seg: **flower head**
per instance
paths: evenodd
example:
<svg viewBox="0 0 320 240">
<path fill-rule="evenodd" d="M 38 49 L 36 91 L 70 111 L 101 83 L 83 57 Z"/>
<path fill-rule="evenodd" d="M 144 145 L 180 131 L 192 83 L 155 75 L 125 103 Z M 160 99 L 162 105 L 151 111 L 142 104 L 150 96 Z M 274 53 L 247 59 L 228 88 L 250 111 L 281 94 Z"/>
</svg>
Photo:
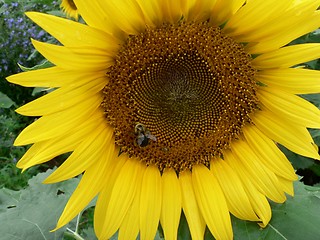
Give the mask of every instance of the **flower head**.
<svg viewBox="0 0 320 240">
<path fill-rule="evenodd" d="M 67 16 L 72 17 L 76 20 L 78 20 L 79 14 L 78 10 L 73 0 L 62 0 L 60 6 L 61 10 L 67 14 Z"/>
<path fill-rule="evenodd" d="M 232 239 L 230 213 L 241 219 L 255 221 L 264 228 L 272 216 L 267 198 L 279 203 L 286 201 L 286 193 L 293 195 L 292 182 L 297 178 L 291 165 L 283 153 L 277 148 L 278 143 L 303 156 L 319 159 L 316 147 L 306 128 L 320 128 L 320 113 L 317 108 L 296 95 L 319 92 L 319 72 L 293 66 L 320 57 L 320 44 L 285 45 L 294 39 L 317 28 L 320 22 L 319 1 L 274 1 L 237 1 L 196 1 L 124 0 L 86 1 L 76 0 L 75 4 L 86 24 L 38 13 L 27 13 L 30 18 L 60 41 L 62 46 L 33 41 L 35 48 L 55 66 L 50 68 L 13 75 L 7 80 L 25 86 L 42 86 L 58 89 L 18 109 L 19 114 L 42 117 L 22 131 L 16 140 L 15 145 L 34 144 L 17 164 L 24 169 L 39 164 L 65 152 L 72 152 L 69 158 L 47 179 L 46 183 L 58 182 L 84 173 L 80 183 L 67 204 L 57 226 L 62 227 L 75 216 L 98 194 L 95 212 L 95 231 L 99 239 L 109 239 L 119 228 L 119 239 L 135 239 L 139 232 L 141 239 L 153 239 L 160 220 L 166 239 L 176 239 L 181 211 L 185 214 L 193 239 L 202 239 L 206 225 L 216 239 Z"/>
</svg>

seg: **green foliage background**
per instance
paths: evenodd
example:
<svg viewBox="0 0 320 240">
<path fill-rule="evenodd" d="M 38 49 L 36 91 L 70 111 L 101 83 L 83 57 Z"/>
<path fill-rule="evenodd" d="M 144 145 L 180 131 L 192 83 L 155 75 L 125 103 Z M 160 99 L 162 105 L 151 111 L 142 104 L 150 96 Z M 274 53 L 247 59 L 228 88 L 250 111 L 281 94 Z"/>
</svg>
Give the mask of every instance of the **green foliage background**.
<svg viewBox="0 0 320 240">
<path fill-rule="evenodd" d="M 12 29 L 7 28 L 4 16 L 5 11 L 10 10 L 10 17 L 14 19 L 23 18 L 30 26 L 34 26 L 36 32 L 42 31 L 33 25 L 22 13 L 28 10 L 36 10 L 42 12 L 50 12 L 56 15 L 63 15 L 59 10 L 59 2 L 44 0 L 22 0 L 18 1 L 0 0 L 0 40 L 2 55 L 0 55 L 0 62 L 4 57 L 8 66 L 5 72 L 0 70 L 0 224 L 0 240 L 22 239 L 26 240 L 75 239 L 85 239 L 92 240 L 96 239 L 93 229 L 93 223 L 94 201 L 75 219 L 66 226 L 55 232 L 50 232 L 54 227 L 68 199 L 78 183 L 80 177 L 61 183 L 49 185 L 42 184 L 42 182 L 67 156 L 62 156 L 40 166 L 36 166 L 22 173 L 15 165 L 29 147 L 13 147 L 13 141 L 22 129 L 32 122 L 33 118 L 24 117 L 15 113 L 14 109 L 46 93 L 45 89 L 37 88 L 33 89 L 20 87 L 6 82 L 5 77 L 20 71 L 16 62 L 22 63 L 23 66 L 34 68 L 41 68 L 49 64 L 30 46 L 27 59 L 19 59 L 19 53 L 25 50 L 23 46 L 17 46 L 13 50 L 4 44 L 12 34 Z M 320 239 L 320 163 L 298 155 L 281 146 L 281 150 L 286 154 L 302 179 L 294 184 L 295 190 L 295 198 L 290 198 L 283 204 L 275 204 L 271 202 L 273 217 L 271 221 L 265 229 L 260 229 L 257 224 L 232 218 L 235 239 L 268 239 L 272 240 L 297 239 Z M 290 44 L 299 44 L 309 42 L 315 42 L 320 43 L 320 31 L 317 30 L 294 41 Z M 178 235 L 178 239 L 183 240 L 191 239 L 189 230 L 185 219 L 182 214 Z M 314 94 L 301 96 L 320 108 L 320 94 Z M 306 68 L 320 70 L 320 60 L 315 60 L 304 64 Z M 318 146 L 320 146 L 320 131 L 311 129 L 310 132 Z M 163 239 L 161 225 L 155 239 Z M 208 240 L 214 239 L 208 230 L 204 238 Z M 46 35 L 48 43 L 55 40 Z M 117 239 L 117 233 L 112 239 Z M 18 26 L 15 33 L 19 31 Z"/>
</svg>

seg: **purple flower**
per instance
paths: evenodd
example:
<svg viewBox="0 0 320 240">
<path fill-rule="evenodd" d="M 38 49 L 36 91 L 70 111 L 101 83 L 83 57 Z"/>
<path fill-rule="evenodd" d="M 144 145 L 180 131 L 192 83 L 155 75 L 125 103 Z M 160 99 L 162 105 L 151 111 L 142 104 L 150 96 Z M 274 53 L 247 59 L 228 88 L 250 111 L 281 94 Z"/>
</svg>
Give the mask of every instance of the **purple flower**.
<svg viewBox="0 0 320 240">
<path fill-rule="evenodd" d="M 5 3 L 1 6 L 4 11 L 0 13 L 0 24 L 1 28 L 0 43 L 0 49 L 1 47 L 0 56 L 1 61 L 0 68 L 0 78 L 20 71 L 17 62 L 18 62 L 24 66 L 31 67 L 43 60 L 40 54 L 34 54 L 34 49 L 29 38 L 33 38 L 42 41 L 47 41 L 50 37 L 47 33 L 36 26 L 24 15 L 24 12 L 30 10 L 53 10 L 52 7 L 59 8 L 58 3 L 48 6 L 41 4 L 23 5 L 18 2 L 13 2 L 9 4 Z M 27 5 L 28 9 L 25 9 Z"/>
</svg>

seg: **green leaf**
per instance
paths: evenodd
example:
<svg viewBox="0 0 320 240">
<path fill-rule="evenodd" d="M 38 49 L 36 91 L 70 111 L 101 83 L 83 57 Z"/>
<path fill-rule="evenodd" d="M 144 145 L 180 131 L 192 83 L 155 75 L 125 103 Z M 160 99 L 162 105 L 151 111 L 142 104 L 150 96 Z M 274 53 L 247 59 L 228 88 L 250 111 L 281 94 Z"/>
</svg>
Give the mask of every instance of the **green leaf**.
<svg viewBox="0 0 320 240">
<path fill-rule="evenodd" d="M 0 108 L 9 108 L 13 105 L 15 105 L 15 102 L 11 100 L 8 96 L 1 92 L 0 93 Z"/>
<path fill-rule="evenodd" d="M 117 240 L 118 238 L 118 231 L 109 239 L 112 240 Z"/>
<path fill-rule="evenodd" d="M 285 203 L 281 204 L 271 203 L 272 211 L 273 215 L 271 221 L 265 229 L 261 229 L 256 223 L 243 221 L 233 218 L 234 240 L 251 239 L 277 240 L 296 239 L 319 239 L 320 233 L 319 222 L 320 224 L 320 189 L 308 186 L 308 188 L 300 182 L 294 182 L 295 192 L 295 198 L 289 197 Z"/>
<path fill-rule="evenodd" d="M 7 211 L 7 210 L 11 208 L 16 207 L 16 205 L 19 201 L 21 193 L 21 192 L 16 191 L 4 188 L 3 187 L 0 191 L 0 214 Z"/>
<path fill-rule="evenodd" d="M 30 68 L 22 66 L 21 64 L 18 64 L 22 71 L 30 71 L 35 70 L 48 68 L 54 66 L 53 64 L 46 60 L 41 63 Z"/>
<path fill-rule="evenodd" d="M 314 142 L 318 145 L 316 146 L 320 146 L 320 130 L 318 129 L 310 129 L 309 131 L 311 135 L 314 140 Z"/>
<path fill-rule="evenodd" d="M 182 212 L 179 226 L 178 233 L 178 240 L 191 240 L 191 236 L 187 221 L 185 216 L 183 212 Z"/>
<path fill-rule="evenodd" d="M 301 95 L 301 97 L 302 97 L 313 104 L 319 108 L 320 106 L 320 94 L 316 93 L 318 94 L 309 94 Z"/>
<path fill-rule="evenodd" d="M 0 189 L 0 225 L 1 239 L 4 240 L 20 239 L 29 240 L 39 240 L 43 239 L 47 240 L 62 239 L 63 233 L 65 231 L 65 227 L 51 233 L 50 230 L 54 229 L 58 219 L 66 203 L 79 181 L 78 179 L 72 179 L 61 183 L 46 185 L 41 183 L 53 170 L 48 170 L 47 172 L 39 174 L 30 180 L 29 181 L 29 187 L 18 192 L 16 192 L 5 189 Z"/>
<path fill-rule="evenodd" d="M 64 12 L 57 10 L 53 10 L 46 13 L 49 13 L 47 14 L 53 15 L 59 17 L 65 18 L 66 16 Z"/>
<path fill-rule="evenodd" d="M 33 90 L 31 95 L 34 96 L 35 96 L 41 93 L 41 94 L 48 93 L 52 92 L 54 89 L 55 88 L 41 87 L 35 87 Z"/>
<path fill-rule="evenodd" d="M 320 176 L 320 165 L 318 164 L 313 164 L 310 168 L 310 169 L 315 175 Z"/>
</svg>

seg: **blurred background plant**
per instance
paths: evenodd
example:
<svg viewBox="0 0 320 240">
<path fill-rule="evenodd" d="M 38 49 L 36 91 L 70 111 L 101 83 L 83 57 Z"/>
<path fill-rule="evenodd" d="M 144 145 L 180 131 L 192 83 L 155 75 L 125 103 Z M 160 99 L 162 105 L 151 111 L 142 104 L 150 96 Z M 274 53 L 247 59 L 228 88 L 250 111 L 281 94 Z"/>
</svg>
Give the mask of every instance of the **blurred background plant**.
<svg viewBox="0 0 320 240">
<path fill-rule="evenodd" d="M 20 106 L 34 97 L 31 95 L 32 89 L 22 88 L 15 86 L 16 85 L 6 83 L 4 78 L 9 75 L 20 72 L 21 70 L 18 64 L 27 67 L 32 67 L 40 63 L 43 59 L 39 53 L 35 51 L 30 41 L 30 37 L 42 41 L 52 41 L 52 38 L 44 31 L 37 26 L 29 19 L 24 14 L 25 11 L 35 11 L 46 12 L 59 9 L 59 5 L 56 1 L 40 0 L 22 0 L 18 1 L 0 0 L 0 24 L 1 28 L 0 41 L 0 76 L 1 92 L 5 92 L 7 96 Z"/>
<path fill-rule="evenodd" d="M 0 124 L 0 187 L 6 187 L 17 190 L 26 186 L 28 179 L 37 173 L 37 167 L 33 169 L 27 170 L 24 175 L 15 167 L 16 161 L 20 159 L 26 150 L 26 147 L 13 147 L 13 141 L 21 130 L 33 120 L 32 118 L 20 116 L 14 112 L 14 109 L 38 97 L 40 93 L 33 93 L 33 89 L 21 87 L 7 82 L 5 77 L 22 71 L 19 65 L 27 67 L 32 67 L 41 63 L 44 59 L 39 53 L 35 51 L 30 41 L 30 37 L 42 41 L 52 41 L 52 38 L 44 31 L 34 24 L 23 13 L 27 11 L 36 11 L 45 12 L 59 9 L 59 2 L 44 0 L 18 1 L 0 0 L 0 27 L 1 31 L 0 38 Z"/>
<path fill-rule="evenodd" d="M 38 0 L 0 0 L 0 222 L 6 221 L 7 225 L 0 225 L 0 232 L 8 231 L 10 225 L 10 236 L 0 235 L 1 240 L 11 240 L 13 235 L 21 239 L 26 239 L 26 233 L 29 239 L 63 239 L 67 240 L 74 239 L 95 239 L 93 228 L 93 202 L 73 221 L 55 234 L 49 233 L 54 227 L 64 205 L 78 182 L 77 178 L 66 182 L 47 186 L 40 183 L 47 175 L 65 159 L 66 155 L 54 159 L 46 164 L 33 167 L 21 173 L 21 170 L 16 168 L 16 163 L 29 147 L 13 147 L 14 140 L 21 130 L 36 119 L 19 115 L 14 110 L 20 106 L 46 93 L 47 89 L 37 88 L 26 88 L 8 83 L 4 77 L 26 70 L 41 68 L 49 64 L 33 47 L 29 38 L 33 38 L 45 42 L 56 42 L 53 38 L 29 20 L 23 13 L 27 11 L 49 12 L 55 15 L 64 16 L 59 7 L 60 1 Z M 299 234 L 300 228 L 286 230 L 281 229 L 283 220 L 278 226 L 277 221 L 282 218 L 294 227 L 299 224 L 298 219 L 309 217 L 308 221 L 317 221 L 316 215 L 320 216 L 318 204 L 313 197 L 320 199 L 319 188 L 308 189 L 306 185 L 320 187 L 320 166 L 319 162 L 299 156 L 280 146 L 294 166 L 301 178 L 299 183 L 295 184 L 297 194 L 295 200 L 289 199 L 286 205 L 273 205 L 274 216 L 282 215 L 273 219 L 266 230 L 261 232 L 256 224 L 233 219 L 235 239 L 290 239 L 282 237 L 287 234 Z M 320 42 L 320 32 L 318 30 L 294 40 L 294 44 L 309 42 Z M 190 236 L 185 220 L 182 218 L 179 230 L 179 239 L 188 240 Z M 320 94 L 302 96 L 320 108 Z M 320 69 L 320 60 L 315 60 L 304 64 L 306 68 L 315 69 Z M 310 130 L 318 146 L 320 146 L 320 130 Z M 293 212 L 293 217 L 289 218 L 290 212 L 285 211 L 291 207 L 290 211 L 304 211 L 299 213 Z M 56 210 L 52 217 L 43 212 Z M 205 239 L 213 239 L 207 231 Z M 21 223 L 22 216 L 29 221 Z M 155 238 L 161 240 L 161 231 Z M 33 229 L 27 228 L 32 223 Z M 303 210 L 307 204 L 309 209 Z M 310 234 L 311 239 L 316 232 Z M 117 239 L 116 235 L 111 239 Z M 304 226 L 306 230 L 309 226 Z"/>
</svg>

